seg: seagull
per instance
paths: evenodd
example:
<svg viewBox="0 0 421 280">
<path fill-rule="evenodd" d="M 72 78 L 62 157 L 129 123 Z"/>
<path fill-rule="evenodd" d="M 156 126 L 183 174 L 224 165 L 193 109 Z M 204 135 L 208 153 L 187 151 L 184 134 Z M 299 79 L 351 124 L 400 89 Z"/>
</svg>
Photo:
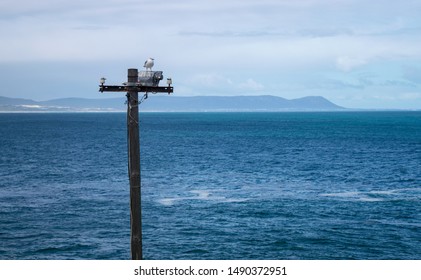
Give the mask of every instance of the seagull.
<svg viewBox="0 0 421 280">
<path fill-rule="evenodd" d="M 145 62 L 143 67 L 145 67 L 147 71 L 149 69 L 150 72 L 152 67 L 153 67 L 154 63 L 154 58 L 148 58 Z"/>
</svg>

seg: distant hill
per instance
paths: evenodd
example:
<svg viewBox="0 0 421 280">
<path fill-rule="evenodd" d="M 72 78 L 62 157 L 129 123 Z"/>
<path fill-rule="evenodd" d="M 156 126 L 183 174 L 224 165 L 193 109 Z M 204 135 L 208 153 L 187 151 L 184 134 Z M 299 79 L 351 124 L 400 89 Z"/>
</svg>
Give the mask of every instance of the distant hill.
<svg viewBox="0 0 421 280">
<path fill-rule="evenodd" d="M 172 111 L 185 111 L 189 112 L 200 111 L 292 111 L 311 110 L 315 111 L 326 110 L 339 110 L 343 108 L 334 104 L 323 97 L 308 97 L 297 99 L 288 100 L 284 98 L 269 95 L 257 96 L 202 96 L 188 97 L 166 96 L 153 96 L 143 104 L 144 110 L 155 111 L 165 110 Z"/>
<path fill-rule="evenodd" d="M 11 105 L 11 106 L 15 105 L 19 105 L 23 104 L 32 105 L 36 104 L 38 102 L 29 99 L 15 98 L 11 98 L 0 96 L 0 106 L 5 105 Z"/>
<path fill-rule="evenodd" d="M 157 95 L 149 94 L 149 98 L 144 101 L 140 106 L 141 111 L 185 112 L 189 112 L 250 111 L 324 111 L 341 110 L 345 109 L 320 96 L 311 96 L 295 99 L 287 99 L 270 95 L 252 96 L 199 96 L 185 97 L 170 95 Z M 31 111 L 40 112 L 57 111 L 61 112 L 88 111 L 126 111 L 125 97 L 104 99 L 64 98 L 38 102 L 33 100 L 14 98 L 0 97 L 0 111 L 6 112 L 15 111 Z"/>
</svg>

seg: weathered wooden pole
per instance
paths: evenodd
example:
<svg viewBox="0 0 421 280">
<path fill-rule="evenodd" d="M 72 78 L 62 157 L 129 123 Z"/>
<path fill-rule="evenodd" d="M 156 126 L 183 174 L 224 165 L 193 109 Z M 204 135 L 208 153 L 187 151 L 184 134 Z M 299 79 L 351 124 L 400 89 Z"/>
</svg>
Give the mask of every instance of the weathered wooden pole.
<svg viewBox="0 0 421 280">
<path fill-rule="evenodd" d="M 133 260 L 142 260 L 142 232 L 141 209 L 141 184 L 140 161 L 139 121 L 139 115 L 138 104 L 139 106 L 138 92 L 149 92 L 156 93 L 160 92 L 169 94 L 173 92 L 172 80 L 168 77 L 166 87 L 160 87 L 159 82 L 162 78 L 162 71 L 155 71 L 148 72 L 148 75 L 143 75 L 144 78 L 142 82 L 139 81 L 138 73 L 138 69 L 128 69 L 128 81 L 122 85 L 104 85 L 106 78 L 100 78 L 99 92 L 127 92 L 127 117 L 128 151 L 128 172 L 130 184 L 130 215 L 131 237 L 131 254 Z M 147 95 L 144 96 L 146 100 Z M 145 72 L 140 72 L 144 74 Z"/>
<path fill-rule="evenodd" d="M 132 260 L 142 260 L 142 231 L 141 208 L 141 185 L 140 162 L 140 152 L 139 129 L 138 92 L 135 87 L 138 77 L 138 69 L 128 69 L 128 80 L 127 103 L 127 121 L 128 143 L 128 167 L 130 186 L 130 212 L 131 234 L 131 250 Z"/>
</svg>

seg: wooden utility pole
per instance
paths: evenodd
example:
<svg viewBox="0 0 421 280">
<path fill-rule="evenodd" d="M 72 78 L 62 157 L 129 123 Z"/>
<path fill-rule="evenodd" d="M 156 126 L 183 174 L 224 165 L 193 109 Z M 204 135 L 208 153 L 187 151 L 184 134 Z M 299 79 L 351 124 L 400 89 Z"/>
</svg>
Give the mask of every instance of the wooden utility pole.
<svg viewBox="0 0 421 280">
<path fill-rule="evenodd" d="M 128 142 L 128 169 L 130 185 L 130 213 L 131 235 L 131 252 L 133 261 L 142 259 L 142 240 L 141 217 L 141 206 L 140 175 L 140 151 L 139 130 L 138 93 L 135 87 L 129 87 L 127 93 L 127 120 Z M 128 85 L 135 85 L 138 79 L 138 69 L 128 69 Z"/>
<path fill-rule="evenodd" d="M 173 88 L 171 86 L 171 79 L 168 79 L 168 87 L 150 86 L 141 85 L 138 81 L 138 69 L 128 69 L 128 79 L 124 86 L 104 86 L 105 78 L 101 78 L 100 92 L 108 91 L 127 92 L 127 117 L 128 161 L 128 170 L 130 185 L 130 215 L 131 237 L 131 250 L 132 260 L 142 260 L 142 227 L 141 204 L 141 184 L 140 161 L 139 121 L 139 112 L 138 108 L 139 104 L 138 92 L 147 92 L 166 92 L 169 94 L 173 92 Z M 155 82 L 156 85 L 160 82 Z"/>
</svg>

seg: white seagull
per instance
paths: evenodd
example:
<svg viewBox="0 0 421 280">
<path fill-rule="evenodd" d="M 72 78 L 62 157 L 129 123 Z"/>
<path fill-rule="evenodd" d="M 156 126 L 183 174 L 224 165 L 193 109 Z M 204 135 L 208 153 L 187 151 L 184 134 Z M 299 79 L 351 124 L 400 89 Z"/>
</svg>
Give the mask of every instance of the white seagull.
<svg viewBox="0 0 421 280">
<path fill-rule="evenodd" d="M 145 62 L 143 67 L 145 67 L 147 71 L 149 69 L 150 72 L 152 67 L 153 67 L 154 63 L 154 58 L 148 58 Z"/>
</svg>

